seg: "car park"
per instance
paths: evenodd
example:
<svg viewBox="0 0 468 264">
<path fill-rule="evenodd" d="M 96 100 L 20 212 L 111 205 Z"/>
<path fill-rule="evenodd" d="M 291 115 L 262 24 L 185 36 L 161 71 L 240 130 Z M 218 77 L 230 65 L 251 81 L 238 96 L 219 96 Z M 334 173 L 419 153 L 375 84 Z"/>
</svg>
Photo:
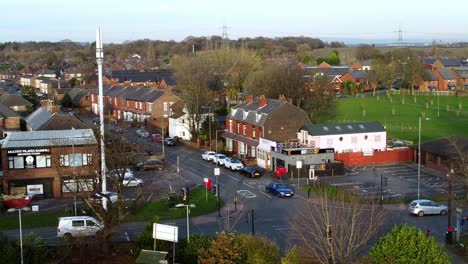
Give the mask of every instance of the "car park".
<svg viewBox="0 0 468 264">
<path fill-rule="evenodd" d="M 149 160 L 136 164 L 137 170 L 164 170 L 164 163 L 162 160 L 156 159 L 151 159 L 153 160 Z"/>
<path fill-rule="evenodd" d="M 239 170 L 242 175 L 252 178 L 257 178 L 262 176 L 264 171 L 260 168 L 256 166 L 246 166 Z"/>
<path fill-rule="evenodd" d="M 221 154 L 215 154 L 213 158 L 212 157 L 212 162 L 214 163 L 218 163 L 220 165 L 224 165 L 224 162 L 227 157 L 225 156 L 227 155 Z"/>
<path fill-rule="evenodd" d="M 266 191 L 275 195 L 278 197 L 291 197 L 294 195 L 294 191 L 292 187 L 285 183 L 277 182 L 272 182 L 265 186 Z"/>
<path fill-rule="evenodd" d="M 421 216 L 432 214 L 441 215 L 446 215 L 448 211 L 448 207 L 444 205 L 439 204 L 430 200 L 414 200 L 408 205 L 408 209 L 409 213 L 416 215 Z"/>
<path fill-rule="evenodd" d="M 127 187 L 136 187 L 141 186 L 143 185 L 143 181 L 141 179 L 131 176 L 125 176 L 123 179 L 123 185 Z"/>
<path fill-rule="evenodd" d="M 76 237 L 80 237 L 95 236 L 105 227 L 102 223 L 93 217 L 89 216 L 72 216 L 70 217 L 60 217 L 57 229 L 57 237 L 60 238 L 70 239 Z"/>
<path fill-rule="evenodd" d="M 212 160 L 216 153 L 213 151 L 206 151 L 202 154 L 202 158 L 207 161 L 212 161 Z"/>
<path fill-rule="evenodd" d="M 150 141 L 158 142 L 162 142 L 163 138 L 161 134 L 152 134 L 150 138 L 152 140 Z"/>
<path fill-rule="evenodd" d="M 117 193 L 113 192 L 105 191 L 107 192 L 99 192 L 92 195 L 90 197 L 91 202 L 97 203 L 101 203 L 102 201 L 102 199 L 107 199 L 103 197 L 107 197 L 108 201 L 112 202 L 110 203 L 115 203 L 118 201 L 118 197 Z"/>
<path fill-rule="evenodd" d="M 123 130 L 120 126 L 114 125 L 110 127 L 110 131 L 116 133 L 123 133 Z"/>
<path fill-rule="evenodd" d="M 227 157 L 224 162 L 224 165 L 225 167 L 234 171 L 235 170 L 240 170 L 244 167 L 242 163 L 239 159 L 235 158 L 231 158 Z"/>
<path fill-rule="evenodd" d="M 168 137 L 164 138 L 164 144 L 168 146 L 175 146 L 176 144 L 175 140 L 171 137 Z"/>
<path fill-rule="evenodd" d="M 149 137 L 150 133 L 149 135 L 149 132 L 144 129 L 139 129 L 135 131 L 137 132 L 136 133 L 138 137 Z"/>
</svg>

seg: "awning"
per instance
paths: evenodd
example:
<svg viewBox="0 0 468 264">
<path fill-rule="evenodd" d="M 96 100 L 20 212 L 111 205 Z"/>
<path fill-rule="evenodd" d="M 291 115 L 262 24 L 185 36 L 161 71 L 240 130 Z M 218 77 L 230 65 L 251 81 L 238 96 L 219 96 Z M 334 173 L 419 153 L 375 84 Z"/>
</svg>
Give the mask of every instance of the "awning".
<svg viewBox="0 0 468 264">
<path fill-rule="evenodd" d="M 237 134 L 232 133 L 227 131 L 225 131 L 224 133 L 223 131 L 222 137 L 228 138 L 237 141 L 239 141 L 248 145 L 257 147 L 259 145 L 259 141 L 255 139 L 253 139 Z"/>
</svg>

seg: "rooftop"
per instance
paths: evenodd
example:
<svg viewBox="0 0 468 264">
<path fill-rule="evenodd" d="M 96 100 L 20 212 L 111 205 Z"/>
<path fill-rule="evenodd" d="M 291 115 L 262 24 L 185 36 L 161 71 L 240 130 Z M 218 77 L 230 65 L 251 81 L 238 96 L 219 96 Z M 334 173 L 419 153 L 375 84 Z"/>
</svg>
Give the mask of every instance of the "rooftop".
<svg viewBox="0 0 468 264">
<path fill-rule="evenodd" d="M 73 130 L 63 130 L 41 131 L 13 132 L 8 132 L 1 149 L 24 148 L 47 147 L 60 146 L 83 145 L 90 145 L 97 144 L 97 141 L 92 130 L 93 129 L 77 129 Z"/>
</svg>

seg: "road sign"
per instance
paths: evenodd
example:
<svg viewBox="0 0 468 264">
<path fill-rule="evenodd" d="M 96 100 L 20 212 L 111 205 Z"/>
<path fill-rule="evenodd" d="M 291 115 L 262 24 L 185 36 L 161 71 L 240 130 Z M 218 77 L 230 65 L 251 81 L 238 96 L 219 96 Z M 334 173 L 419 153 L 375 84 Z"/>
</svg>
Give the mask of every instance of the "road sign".
<svg viewBox="0 0 468 264">
<path fill-rule="evenodd" d="M 456 208 L 456 212 L 461 214 L 463 212 L 461 208 Z"/>
<path fill-rule="evenodd" d="M 204 185 L 206 189 L 211 189 L 211 179 L 207 178 L 204 178 Z"/>
<path fill-rule="evenodd" d="M 215 176 L 219 176 L 220 174 L 220 168 L 214 168 L 214 174 Z"/>
<path fill-rule="evenodd" d="M 173 242 L 178 242 L 178 227 L 176 226 L 166 225 L 153 223 L 153 239 L 158 239 Z"/>
</svg>

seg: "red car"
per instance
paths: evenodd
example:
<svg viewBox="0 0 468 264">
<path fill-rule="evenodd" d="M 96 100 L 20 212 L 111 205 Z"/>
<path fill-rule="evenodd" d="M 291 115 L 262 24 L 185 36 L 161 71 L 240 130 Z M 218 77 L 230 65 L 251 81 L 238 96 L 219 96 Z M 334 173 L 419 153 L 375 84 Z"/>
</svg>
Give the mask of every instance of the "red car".
<svg viewBox="0 0 468 264">
<path fill-rule="evenodd" d="M 151 141 L 162 142 L 163 139 L 161 135 L 159 134 L 152 134 L 150 138 L 151 138 Z"/>
</svg>

